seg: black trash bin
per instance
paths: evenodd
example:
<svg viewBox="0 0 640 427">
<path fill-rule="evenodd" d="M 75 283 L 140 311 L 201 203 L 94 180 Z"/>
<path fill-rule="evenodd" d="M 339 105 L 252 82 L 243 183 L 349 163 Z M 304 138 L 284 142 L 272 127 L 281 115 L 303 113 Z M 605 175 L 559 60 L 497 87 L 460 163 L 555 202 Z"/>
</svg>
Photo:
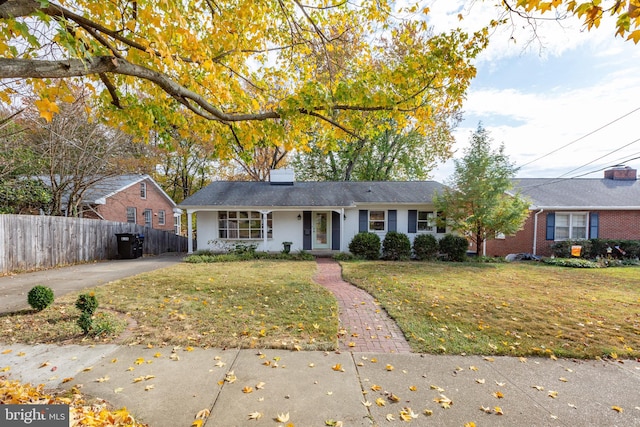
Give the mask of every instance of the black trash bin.
<svg viewBox="0 0 640 427">
<path fill-rule="evenodd" d="M 144 235 L 142 234 L 138 234 L 136 237 L 137 245 L 137 249 L 136 253 L 137 257 L 142 257 L 143 255 L 143 251 Z"/>
<path fill-rule="evenodd" d="M 136 235 L 129 233 L 117 233 L 118 249 L 118 254 L 120 259 L 133 259 L 137 257 L 138 247 Z"/>
</svg>

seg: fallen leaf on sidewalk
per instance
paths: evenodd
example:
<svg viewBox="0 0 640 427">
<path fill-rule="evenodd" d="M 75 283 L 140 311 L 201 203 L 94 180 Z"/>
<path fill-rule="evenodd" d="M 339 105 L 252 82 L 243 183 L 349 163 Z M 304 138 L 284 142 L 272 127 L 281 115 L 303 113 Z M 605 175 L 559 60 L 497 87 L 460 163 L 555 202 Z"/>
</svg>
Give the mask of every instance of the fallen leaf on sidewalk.
<svg viewBox="0 0 640 427">
<path fill-rule="evenodd" d="M 279 414 L 277 415 L 276 420 L 278 422 L 286 422 L 288 421 L 290 416 L 288 411 L 285 415 L 285 413 Z"/>
<path fill-rule="evenodd" d="M 251 420 L 257 420 L 261 418 L 262 417 L 262 413 L 256 411 L 249 414 L 248 415 L 248 419 Z"/>
<path fill-rule="evenodd" d="M 612 406 L 611 409 L 619 413 L 622 413 L 623 412 L 623 408 L 622 408 L 618 406 Z"/>
</svg>

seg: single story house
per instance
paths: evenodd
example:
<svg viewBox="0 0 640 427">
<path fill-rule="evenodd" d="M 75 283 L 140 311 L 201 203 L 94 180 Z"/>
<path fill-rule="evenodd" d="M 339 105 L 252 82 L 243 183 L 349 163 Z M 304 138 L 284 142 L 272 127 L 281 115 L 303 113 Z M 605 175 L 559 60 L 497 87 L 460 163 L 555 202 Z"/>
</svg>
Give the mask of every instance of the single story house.
<svg viewBox="0 0 640 427">
<path fill-rule="evenodd" d="M 180 234 L 182 212 L 168 194 L 147 174 L 127 174 L 102 178 L 86 190 L 82 197 L 80 217 L 87 218 L 132 223 L 160 230 L 170 231 L 176 234 Z M 63 196 L 63 204 L 67 202 Z"/>
<path fill-rule="evenodd" d="M 530 200 L 530 213 L 523 229 L 514 235 L 487 241 L 485 253 L 490 256 L 502 256 L 512 253 L 530 253 L 541 256 L 548 256 L 552 254 L 551 247 L 556 241 L 598 238 L 628 240 L 640 240 L 640 183 L 637 179 L 637 170 L 627 167 L 616 167 L 605 171 L 602 179 L 579 178 L 567 179 L 524 178 L 514 180 L 514 189 Z"/>
<path fill-rule="evenodd" d="M 187 212 L 188 236 L 193 232 L 193 214 L 197 217 L 197 249 L 226 250 L 239 243 L 257 245 L 257 251 L 282 252 L 284 242 L 290 242 L 291 251 L 303 250 L 315 253 L 347 252 L 349 243 L 358 232 L 365 231 L 378 233 L 382 240 L 387 232 L 394 231 L 405 233 L 412 239 L 417 233 L 431 233 L 439 239 L 447 231 L 437 227 L 435 221 L 437 214 L 434 210 L 432 201 L 435 194 L 443 189 L 443 185 L 434 181 L 412 182 L 295 182 L 293 170 L 273 170 L 269 182 L 254 182 L 220 181 L 214 182 L 183 201 L 179 206 Z"/>
</svg>

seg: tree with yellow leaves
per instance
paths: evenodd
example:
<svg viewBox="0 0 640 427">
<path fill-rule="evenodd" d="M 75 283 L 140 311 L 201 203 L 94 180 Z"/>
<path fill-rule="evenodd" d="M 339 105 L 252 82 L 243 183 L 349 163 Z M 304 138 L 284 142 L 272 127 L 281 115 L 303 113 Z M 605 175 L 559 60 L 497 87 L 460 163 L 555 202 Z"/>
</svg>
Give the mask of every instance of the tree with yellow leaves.
<svg viewBox="0 0 640 427">
<path fill-rule="evenodd" d="M 79 80 L 101 100 L 110 121 L 144 138 L 159 128 L 170 128 L 186 137 L 193 132 L 213 142 L 220 158 L 233 156 L 234 141 L 241 141 L 245 150 L 272 140 L 286 151 L 305 148 L 311 138 L 322 134 L 324 141 L 366 138 L 386 123 L 395 122 L 400 129 L 411 128 L 425 134 L 459 110 L 475 70 L 472 60 L 487 44 L 487 30 L 471 35 L 459 30 L 433 35 L 426 25 L 427 10 L 414 5 L 395 11 L 393 1 L 312 0 L 303 3 L 297 0 L 117 0 L 97 2 L 93 0 L 0 0 L 0 80 L 0 100 L 10 102 L 18 87 L 16 80 L 26 83 L 40 99 L 38 106 L 43 117 L 49 119 L 57 112 L 59 100 L 69 95 L 66 81 Z"/>
</svg>

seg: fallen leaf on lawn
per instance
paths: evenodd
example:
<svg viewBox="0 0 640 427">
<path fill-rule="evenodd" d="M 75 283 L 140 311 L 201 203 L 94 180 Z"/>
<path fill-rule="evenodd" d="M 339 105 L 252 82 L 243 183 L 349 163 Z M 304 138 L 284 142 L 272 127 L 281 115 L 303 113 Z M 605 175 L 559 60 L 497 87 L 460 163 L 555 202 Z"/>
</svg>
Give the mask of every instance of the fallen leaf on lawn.
<svg viewBox="0 0 640 427">
<path fill-rule="evenodd" d="M 256 411 L 249 414 L 248 415 L 248 419 L 251 420 L 257 420 L 261 418 L 262 417 L 262 413 Z"/>
<path fill-rule="evenodd" d="M 339 363 L 335 365 L 331 368 L 335 371 L 345 372 L 343 371 L 345 371 L 341 364 Z"/>
<path fill-rule="evenodd" d="M 479 384 L 483 384 L 485 383 L 485 379 L 475 379 L 475 382 Z"/>
<path fill-rule="evenodd" d="M 618 406 L 612 406 L 611 409 L 619 413 L 622 413 L 623 412 L 623 408 L 622 408 Z"/>
<path fill-rule="evenodd" d="M 154 385 L 148 385 L 146 386 L 145 386 L 144 390 L 147 391 L 148 391 L 154 388 Z"/>
<path fill-rule="evenodd" d="M 286 413 L 278 414 L 276 420 L 278 422 L 286 422 L 288 421 L 290 416 L 289 413 L 289 412 Z"/>
<path fill-rule="evenodd" d="M 403 421 L 408 422 L 409 422 L 413 419 L 418 418 L 418 414 L 414 413 L 409 407 L 404 407 L 400 412 L 400 417 Z"/>
<path fill-rule="evenodd" d="M 499 399 L 504 398 L 503 392 L 502 394 L 500 391 L 497 391 L 492 394 L 492 395 L 497 398 Z"/>
<path fill-rule="evenodd" d="M 264 389 L 265 384 L 264 382 L 260 382 L 256 384 L 255 388 L 259 390 L 262 389 Z"/>
<path fill-rule="evenodd" d="M 433 411 L 429 409 L 426 409 L 422 412 L 427 416 L 431 416 L 433 415 Z"/>
<path fill-rule="evenodd" d="M 379 391 L 383 388 L 381 387 L 382 386 L 376 385 L 375 384 L 371 386 L 371 390 L 374 391 Z"/>
<path fill-rule="evenodd" d="M 501 408 L 497 406 L 493 408 L 495 409 L 494 410 L 497 415 L 504 415 L 504 414 Z"/>
<path fill-rule="evenodd" d="M 393 415 L 393 414 L 390 413 L 386 415 L 386 420 L 390 422 L 393 421 L 395 421 L 395 419 Z"/>
<path fill-rule="evenodd" d="M 548 394 L 548 396 L 552 398 L 556 398 L 558 394 L 558 392 L 556 391 L 549 391 Z"/>
<path fill-rule="evenodd" d="M 98 378 L 94 381 L 96 382 L 100 382 L 99 383 L 110 381 L 108 380 L 110 379 L 108 375 L 104 375 L 106 376 Z"/>
<path fill-rule="evenodd" d="M 376 405 L 380 407 L 387 405 L 384 399 L 380 397 L 375 400 Z"/>
</svg>

